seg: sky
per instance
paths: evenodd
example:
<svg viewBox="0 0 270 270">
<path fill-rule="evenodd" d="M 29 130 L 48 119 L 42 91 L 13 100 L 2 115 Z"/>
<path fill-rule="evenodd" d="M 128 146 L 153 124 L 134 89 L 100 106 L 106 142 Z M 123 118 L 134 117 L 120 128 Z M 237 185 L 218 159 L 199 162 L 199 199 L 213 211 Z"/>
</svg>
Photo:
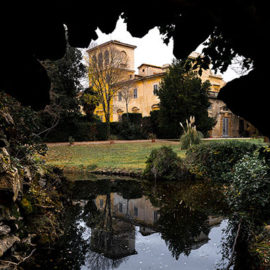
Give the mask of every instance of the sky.
<svg viewBox="0 0 270 270">
<path fill-rule="evenodd" d="M 103 33 L 97 28 L 96 32 L 99 37 L 93 42 L 100 44 L 112 40 L 117 40 L 124 43 L 128 43 L 137 46 L 134 53 L 135 63 L 135 69 L 137 73 L 137 68 L 140 64 L 144 63 L 161 66 L 164 64 L 170 64 L 174 58 L 173 51 L 173 40 L 171 39 L 168 45 L 164 43 L 157 27 L 150 30 L 144 37 L 140 38 L 133 37 L 127 30 L 127 26 L 122 18 L 119 19 L 114 30 L 111 34 L 107 34 Z M 224 81 L 228 82 L 240 76 L 235 71 L 230 68 L 223 74 L 222 74 Z M 202 51 L 203 45 L 201 45 L 195 50 L 200 53 Z"/>
</svg>

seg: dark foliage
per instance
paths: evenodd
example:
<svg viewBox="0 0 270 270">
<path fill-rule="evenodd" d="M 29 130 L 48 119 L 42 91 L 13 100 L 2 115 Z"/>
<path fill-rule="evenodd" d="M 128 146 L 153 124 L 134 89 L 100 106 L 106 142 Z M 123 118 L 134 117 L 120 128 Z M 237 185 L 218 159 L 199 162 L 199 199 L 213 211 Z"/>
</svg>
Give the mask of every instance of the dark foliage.
<svg viewBox="0 0 270 270">
<path fill-rule="evenodd" d="M 99 105 L 99 101 L 98 96 L 96 91 L 95 91 L 91 88 L 86 88 L 83 92 L 80 98 L 80 102 L 82 106 L 83 110 L 87 117 L 88 121 L 92 121 L 94 118 L 94 112 L 95 108 Z"/>
<path fill-rule="evenodd" d="M 183 164 L 182 160 L 177 155 L 170 147 L 163 146 L 163 147 L 156 149 L 152 150 L 152 151 L 150 155 L 146 161 L 146 167 L 143 174 L 145 178 L 158 180 L 156 179 L 167 180 L 179 180 L 185 176 L 186 176 L 186 171 Z"/>
<path fill-rule="evenodd" d="M 236 163 L 245 155 L 252 155 L 254 151 L 260 147 L 255 144 L 247 142 L 233 141 L 227 141 L 223 142 L 215 142 L 203 143 L 199 145 L 195 146 L 191 148 L 187 151 L 186 162 L 191 172 L 200 177 L 205 177 L 221 183 L 226 183 L 231 182 L 232 178 L 233 168 Z"/>
<path fill-rule="evenodd" d="M 7 142 L 8 150 L 14 161 L 20 162 L 20 164 L 26 164 L 33 163 L 32 155 L 36 153 L 43 155 L 46 154 L 47 146 L 43 144 L 39 136 L 40 128 L 40 123 L 39 119 L 38 114 L 29 107 L 21 106 L 21 104 L 12 97 L 8 95 L 3 92 L 0 92 L 0 136 Z"/>
<path fill-rule="evenodd" d="M 179 138 L 182 132 L 179 122 L 184 123 L 191 116 L 195 116 L 196 121 L 195 123 L 197 130 L 202 132 L 205 137 L 215 124 L 215 119 L 208 117 L 208 108 L 210 104 L 208 100 L 208 96 L 207 94 L 210 89 L 210 85 L 209 81 L 202 83 L 196 72 L 191 69 L 192 64 L 190 60 L 175 60 L 169 69 L 169 71 L 162 80 L 160 87 L 156 92 L 160 100 L 160 112 L 158 116 L 159 122 L 158 126 L 162 127 L 162 130 L 166 130 L 166 138 Z"/>
<path fill-rule="evenodd" d="M 137 125 L 141 124 L 142 118 L 142 114 L 140 113 L 128 113 L 128 115 L 125 113 L 123 113 L 122 117 L 122 121 L 125 122 L 127 121 L 132 123 L 135 124 L 139 124 Z"/>
</svg>

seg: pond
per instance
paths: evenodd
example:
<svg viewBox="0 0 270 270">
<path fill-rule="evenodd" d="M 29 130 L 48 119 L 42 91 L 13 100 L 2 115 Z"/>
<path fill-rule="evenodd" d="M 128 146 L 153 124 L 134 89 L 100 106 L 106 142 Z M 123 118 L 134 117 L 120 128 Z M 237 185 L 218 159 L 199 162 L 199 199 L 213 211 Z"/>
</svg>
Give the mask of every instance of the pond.
<svg viewBox="0 0 270 270">
<path fill-rule="evenodd" d="M 55 269 L 106 270 L 117 269 L 121 270 L 174 269 L 188 270 L 201 269 L 224 269 L 228 264 L 226 244 L 230 234 L 228 227 L 229 222 L 226 217 L 228 212 L 220 187 L 216 187 L 209 183 L 204 182 L 186 183 L 160 183 L 156 185 L 146 182 L 140 182 L 135 180 L 115 178 L 106 179 L 99 176 L 99 180 L 81 180 L 69 182 L 69 191 L 72 204 L 67 211 L 65 223 L 65 234 L 52 249 L 39 254 L 41 263 L 45 259 L 46 263 L 35 264 L 36 269 Z"/>
</svg>

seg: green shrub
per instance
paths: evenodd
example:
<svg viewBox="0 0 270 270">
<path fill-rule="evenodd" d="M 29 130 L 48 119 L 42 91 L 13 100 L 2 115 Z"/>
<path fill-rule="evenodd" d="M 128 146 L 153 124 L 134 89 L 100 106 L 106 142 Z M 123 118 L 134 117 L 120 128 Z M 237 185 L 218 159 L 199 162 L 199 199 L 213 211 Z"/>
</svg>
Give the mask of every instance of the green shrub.
<svg viewBox="0 0 270 270">
<path fill-rule="evenodd" d="M 169 147 L 163 146 L 163 147 L 156 149 L 152 150 L 152 151 L 146 162 L 146 167 L 143 174 L 145 178 L 150 179 L 176 180 L 177 180 L 184 176 L 186 172 L 185 167 L 184 169 L 183 163 L 180 157 L 178 157 L 176 153 Z"/>
<path fill-rule="evenodd" d="M 124 122 L 119 122 L 118 125 L 114 125 L 114 127 L 112 131 L 113 134 L 118 136 L 120 138 L 118 139 L 129 140 L 143 139 L 143 136 L 141 132 L 141 128 L 139 124 L 134 123 L 127 121 L 122 121 Z"/>
<path fill-rule="evenodd" d="M 183 135 L 180 138 L 181 149 L 189 149 L 192 145 L 196 145 L 200 143 L 201 143 L 201 138 L 203 138 L 203 134 L 199 131 L 197 131 L 195 124 L 194 126 L 195 121 L 195 117 L 193 117 L 191 116 L 189 120 L 190 121 L 186 120 L 186 129 L 180 121 L 180 124 L 184 131 Z"/>
<path fill-rule="evenodd" d="M 264 160 L 258 158 L 257 154 L 250 156 L 246 155 L 234 165 L 234 172 L 232 176 L 232 182 L 227 192 L 228 203 L 230 207 L 244 218 L 248 218 L 252 222 L 258 223 L 258 221 L 264 222 L 266 217 L 270 218 L 269 217 L 270 209 L 270 181 L 269 168 Z"/>
<path fill-rule="evenodd" d="M 70 145 L 72 145 L 74 142 L 75 141 L 73 137 L 71 136 L 69 136 L 68 139 Z"/>
<path fill-rule="evenodd" d="M 245 155 L 252 155 L 254 151 L 260 147 L 260 145 L 252 144 L 254 143 L 235 141 L 225 141 L 221 142 L 209 142 L 194 146 L 187 151 L 186 156 L 186 164 L 191 173 L 195 174 L 199 177 L 204 177 L 212 179 L 212 180 L 224 183 L 232 181 L 231 180 L 234 165 Z"/>
<path fill-rule="evenodd" d="M 124 122 L 127 121 L 134 124 L 141 124 L 142 120 L 142 114 L 140 113 L 128 113 L 128 116 L 127 113 L 123 113 L 122 117 L 122 121 Z"/>
</svg>

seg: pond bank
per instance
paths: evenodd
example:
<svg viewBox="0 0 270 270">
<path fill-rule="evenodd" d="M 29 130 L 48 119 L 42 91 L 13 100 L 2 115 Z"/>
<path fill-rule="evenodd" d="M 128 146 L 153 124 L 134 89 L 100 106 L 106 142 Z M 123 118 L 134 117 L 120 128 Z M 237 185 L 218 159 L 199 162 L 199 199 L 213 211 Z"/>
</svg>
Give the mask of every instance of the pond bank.
<svg viewBox="0 0 270 270">
<path fill-rule="evenodd" d="M 0 179 L 0 269 L 17 269 L 22 266 L 25 261 L 30 260 L 35 254 L 38 249 L 52 245 L 63 233 L 63 223 L 62 225 L 63 212 L 67 203 L 67 199 L 64 194 L 64 177 L 59 169 L 35 163 L 33 166 L 17 166 L 12 163 L 8 151 L 4 148 L 0 148 L 0 170 L 1 174 Z"/>
</svg>

